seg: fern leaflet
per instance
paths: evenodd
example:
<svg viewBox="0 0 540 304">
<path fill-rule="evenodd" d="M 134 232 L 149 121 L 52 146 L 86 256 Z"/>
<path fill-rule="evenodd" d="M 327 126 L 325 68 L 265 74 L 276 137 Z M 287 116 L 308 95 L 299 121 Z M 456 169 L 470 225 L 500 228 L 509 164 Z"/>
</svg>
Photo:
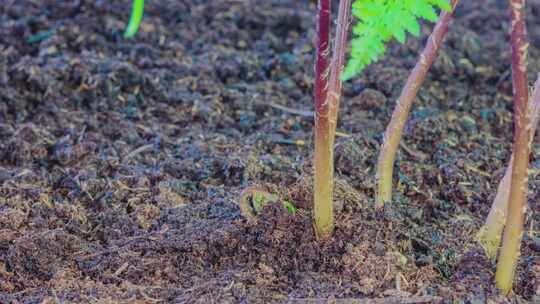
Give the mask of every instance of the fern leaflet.
<svg viewBox="0 0 540 304">
<path fill-rule="evenodd" d="M 436 8 L 446 11 L 450 11 L 451 7 L 448 0 L 356 0 L 352 6 L 352 14 L 359 20 L 353 29 L 354 38 L 351 43 L 351 54 L 342 76 L 343 80 L 347 80 L 352 78 L 359 74 L 366 66 L 378 60 L 385 52 L 385 45 L 390 39 L 394 38 L 401 43 L 405 43 L 407 32 L 415 36 L 419 36 L 420 32 L 419 18 L 434 22 L 438 19 Z"/>
</svg>

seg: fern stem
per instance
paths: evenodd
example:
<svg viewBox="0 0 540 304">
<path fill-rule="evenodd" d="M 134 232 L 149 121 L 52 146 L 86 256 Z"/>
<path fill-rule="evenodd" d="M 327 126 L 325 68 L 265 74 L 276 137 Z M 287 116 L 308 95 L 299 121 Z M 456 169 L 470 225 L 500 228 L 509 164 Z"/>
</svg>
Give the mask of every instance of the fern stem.
<svg viewBox="0 0 540 304">
<path fill-rule="evenodd" d="M 378 188 L 376 200 L 376 207 L 383 208 L 384 204 L 391 201 L 392 195 L 392 180 L 394 163 L 402 133 L 413 102 L 421 85 L 425 79 L 428 72 L 440 48 L 451 21 L 453 12 L 459 0 L 451 0 L 452 10 L 449 12 L 442 12 L 437 23 L 428 39 L 425 47 L 419 58 L 417 63 L 411 72 L 397 102 L 396 107 L 392 115 L 391 120 L 384 134 L 384 139 L 378 159 L 377 172 Z"/>
<path fill-rule="evenodd" d="M 524 215 L 526 211 L 528 184 L 528 166 L 530 149 L 529 144 L 530 132 L 532 127 L 529 122 L 528 107 L 528 88 L 527 65 L 528 44 L 526 28 L 524 17 L 525 0 L 510 0 L 512 59 L 512 78 L 514 98 L 514 136 L 512 173 L 507 214 L 507 221 L 503 236 L 502 245 L 496 271 L 496 285 L 504 294 L 508 294 L 512 288 L 512 284 L 519 256 L 523 230 Z"/>
<path fill-rule="evenodd" d="M 333 228 L 333 219 L 331 215 L 332 210 L 327 206 L 332 197 L 331 189 L 324 181 L 331 181 L 333 169 L 331 165 L 328 161 L 332 156 L 332 151 L 328 150 L 329 144 L 329 140 L 328 127 L 324 125 L 326 121 L 316 117 L 327 116 L 325 104 L 328 88 L 328 67 L 330 30 L 331 0 L 318 0 L 317 31 L 317 37 L 315 71 L 314 95 L 315 109 L 315 127 L 314 178 L 315 182 L 314 191 L 314 206 L 315 228 L 317 235 L 324 234 L 324 231 L 331 231 Z"/>
<path fill-rule="evenodd" d="M 506 171 L 498 186 L 497 193 L 485 223 L 478 233 L 478 240 L 488 257 L 493 260 L 496 258 L 497 252 L 501 241 L 501 237 L 506 221 L 512 174 L 512 170 L 514 159 L 513 153 Z M 528 112 L 531 127 L 529 135 L 529 145 L 532 144 L 540 118 L 540 74 L 539 74 L 533 90 L 532 97 L 529 103 Z"/>
<path fill-rule="evenodd" d="M 346 57 L 347 40 L 349 29 L 351 14 L 351 6 L 352 0 L 340 0 L 336 34 L 334 42 L 333 56 L 331 64 L 331 69 L 329 87 L 327 98 L 327 102 L 329 105 L 330 118 L 333 128 L 332 133 L 335 133 L 342 90 L 342 74 L 344 69 Z"/>
<path fill-rule="evenodd" d="M 330 9 L 331 4 L 330 0 L 319 0 L 318 4 L 317 27 L 316 57 L 315 68 L 314 94 L 315 106 L 318 110 L 323 105 L 328 88 L 328 67 L 329 63 L 328 61 L 330 49 L 330 30 L 331 26 L 330 22 L 331 8 Z"/>
<path fill-rule="evenodd" d="M 314 165 L 315 169 L 314 186 L 314 217 L 316 234 L 319 239 L 326 239 L 330 237 L 334 229 L 333 196 L 334 161 L 333 152 L 337 119 L 342 86 L 341 75 L 345 61 L 346 46 L 350 15 L 351 11 L 351 0 L 341 0 L 339 6 L 337 27 L 332 60 L 330 68 L 330 80 L 327 84 L 327 92 L 323 99 L 315 100 L 315 144 Z M 316 77 L 327 77 L 317 73 L 318 64 L 316 65 Z M 319 20 L 322 7 L 321 0 L 319 3 Z M 321 47 L 318 52 L 325 49 Z M 317 95 L 317 88 L 314 89 Z"/>
</svg>

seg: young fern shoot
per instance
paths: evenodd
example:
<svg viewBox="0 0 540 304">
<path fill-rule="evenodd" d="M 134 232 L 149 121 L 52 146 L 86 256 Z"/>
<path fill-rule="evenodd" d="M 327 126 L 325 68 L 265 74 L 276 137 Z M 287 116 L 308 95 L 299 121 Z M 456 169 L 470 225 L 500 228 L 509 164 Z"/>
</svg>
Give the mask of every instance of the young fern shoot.
<svg viewBox="0 0 540 304">
<path fill-rule="evenodd" d="M 144 0 L 133 0 L 132 9 L 130 20 L 128 25 L 125 31 L 124 36 L 126 38 L 131 38 L 135 36 L 138 30 L 139 26 L 141 22 L 144 11 Z"/>
<path fill-rule="evenodd" d="M 419 58 L 418 62 L 411 72 L 403 89 L 397 101 L 396 107 L 393 113 L 389 124 L 384 135 L 384 139 L 378 159 L 377 169 L 378 191 L 377 190 L 376 204 L 379 208 L 383 207 L 385 203 L 390 202 L 392 197 L 392 184 L 393 170 L 398 147 L 406 121 L 410 112 L 412 104 L 440 48 L 451 21 L 453 12 L 459 0 L 451 0 L 451 10 L 442 12 L 437 23 L 428 39 L 425 47 Z"/>
<path fill-rule="evenodd" d="M 527 206 L 528 176 L 528 166 L 530 149 L 529 144 L 530 133 L 532 127 L 527 113 L 529 96 L 527 70 L 528 43 L 525 19 L 525 0 L 509 0 L 510 6 L 512 57 L 512 77 L 514 100 L 514 136 L 512 172 L 508 208 L 507 222 L 504 230 L 502 246 L 500 252 L 495 279 L 497 287 L 506 295 L 511 291 L 516 268 L 519 257 L 523 231 L 524 217 Z"/>
<path fill-rule="evenodd" d="M 314 165 L 315 169 L 314 186 L 314 209 L 315 231 L 319 239 L 326 239 L 330 237 L 334 228 L 333 201 L 333 187 L 334 161 L 333 152 L 342 84 L 341 76 L 344 64 L 350 15 L 351 0 L 341 0 L 339 6 L 337 27 L 331 64 L 328 69 L 328 37 L 330 30 L 330 0 L 319 0 L 318 35 L 316 66 L 315 95 L 315 144 Z M 330 75 L 328 80 L 328 70 Z"/>
<path fill-rule="evenodd" d="M 509 164 L 503 177 L 499 184 L 496 195 L 489 213 L 485 224 L 480 230 L 478 234 L 478 241 L 483 248 L 486 254 L 491 260 L 495 260 L 499 246 L 501 241 L 501 237 L 506 221 L 512 174 L 512 170 L 514 159 L 514 154 L 510 159 Z M 534 89 L 529 102 L 528 111 L 530 122 L 529 145 L 531 145 L 535 135 L 540 119 L 540 73 L 535 84 Z"/>
</svg>

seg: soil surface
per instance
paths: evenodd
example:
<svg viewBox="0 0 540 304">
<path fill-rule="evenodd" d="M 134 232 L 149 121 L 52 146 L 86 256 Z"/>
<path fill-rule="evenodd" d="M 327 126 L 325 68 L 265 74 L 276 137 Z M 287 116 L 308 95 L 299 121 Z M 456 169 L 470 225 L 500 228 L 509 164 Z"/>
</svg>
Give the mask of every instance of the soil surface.
<svg viewBox="0 0 540 304">
<path fill-rule="evenodd" d="M 512 139 L 512 105 L 506 0 L 461 1 L 444 46 L 415 102 L 397 161 L 394 201 L 383 213 L 374 211 L 374 166 L 384 130 L 399 93 L 431 26 L 424 26 L 421 38 L 410 38 L 404 46 L 393 42 L 385 58 L 345 85 L 336 146 L 336 184 L 337 225 L 334 237 L 325 243 L 315 241 L 311 220 L 313 43 L 315 2 L 305 0 L 229 1 L 148 1 L 140 33 L 131 41 L 122 37 L 130 12 L 130 1 L 1 0 L 0 11 L 0 303 L 265 303 L 312 299 L 387 299 L 379 303 L 414 303 L 423 302 L 467 303 L 540 302 L 540 139 L 536 138 L 531 156 L 529 210 L 514 294 L 506 301 L 493 288 L 494 263 L 486 260 L 475 241 L 475 234 L 485 219 L 510 155 Z M 248 222 L 237 205 L 242 190 L 255 184 L 297 207 L 293 215 L 278 202 L 265 206 L 256 220 Z M 527 10 L 531 43 L 529 72 L 532 82 L 540 68 L 540 1 L 530 0 Z"/>
</svg>

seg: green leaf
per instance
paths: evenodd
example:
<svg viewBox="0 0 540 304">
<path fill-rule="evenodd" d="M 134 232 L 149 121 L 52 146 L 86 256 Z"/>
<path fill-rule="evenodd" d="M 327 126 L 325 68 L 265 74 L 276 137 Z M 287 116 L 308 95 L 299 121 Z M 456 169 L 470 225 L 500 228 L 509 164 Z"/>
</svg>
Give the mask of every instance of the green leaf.
<svg viewBox="0 0 540 304">
<path fill-rule="evenodd" d="M 407 14 L 404 14 L 402 17 L 401 23 L 406 30 L 413 35 L 417 37 L 420 35 L 420 26 L 415 17 Z"/>
<path fill-rule="evenodd" d="M 432 3 L 439 8 L 444 11 L 449 12 L 452 10 L 452 6 L 450 5 L 449 1 L 445 0 L 431 0 Z"/>
<path fill-rule="evenodd" d="M 360 73 L 363 68 L 363 66 L 360 61 L 360 60 L 352 58 L 348 60 L 348 62 L 344 69 L 343 73 L 341 77 L 342 81 L 347 81 L 353 78 L 358 74 Z"/>
<path fill-rule="evenodd" d="M 287 201 L 283 201 L 283 205 L 285 209 L 286 209 L 288 213 L 293 215 L 296 214 L 297 209 L 296 208 L 291 202 Z"/>
<path fill-rule="evenodd" d="M 407 32 L 415 36 L 420 36 L 420 26 L 418 22 L 418 17 L 434 22 L 438 19 L 436 9 L 441 9 L 449 12 L 452 8 L 448 0 L 355 0 L 352 6 L 352 13 L 358 21 L 353 28 L 353 39 L 351 43 L 351 50 L 350 57 L 344 70 L 342 77 L 343 80 L 348 80 L 354 77 L 358 74 L 367 66 L 376 61 L 384 55 L 385 51 L 385 44 L 394 38 L 401 43 L 406 42 Z"/>
<path fill-rule="evenodd" d="M 264 194 L 260 192 L 255 192 L 253 193 L 252 202 L 253 208 L 257 215 L 258 214 L 259 214 L 263 207 L 267 204 L 267 200 Z"/>
<path fill-rule="evenodd" d="M 434 9 L 429 3 L 423 1 L 419 2 L 421 3 L 416 9 L 416 15 L 421 17 L 432 22 L 436 22 L 438 17 Z"/>
<path fill-rule="evenodd" d="M 400 43 L 404 44 L 405 42 L 406 37 L 405 30 L 400 23 L 398 14 L 396 14 L 390 17 L 393 17 L 388 19 L 388 27 L 392 34 Z"/>
<path fill-rule="evenodd" d="M 131 15 L 128 26 L 127 27 L 124 34 L 124 37 L 129 38 L 133 38 L 137 32 L 143 16 L 144 10 L 144 0 L 133 0 L 132 14 Z"/>
</svg>

